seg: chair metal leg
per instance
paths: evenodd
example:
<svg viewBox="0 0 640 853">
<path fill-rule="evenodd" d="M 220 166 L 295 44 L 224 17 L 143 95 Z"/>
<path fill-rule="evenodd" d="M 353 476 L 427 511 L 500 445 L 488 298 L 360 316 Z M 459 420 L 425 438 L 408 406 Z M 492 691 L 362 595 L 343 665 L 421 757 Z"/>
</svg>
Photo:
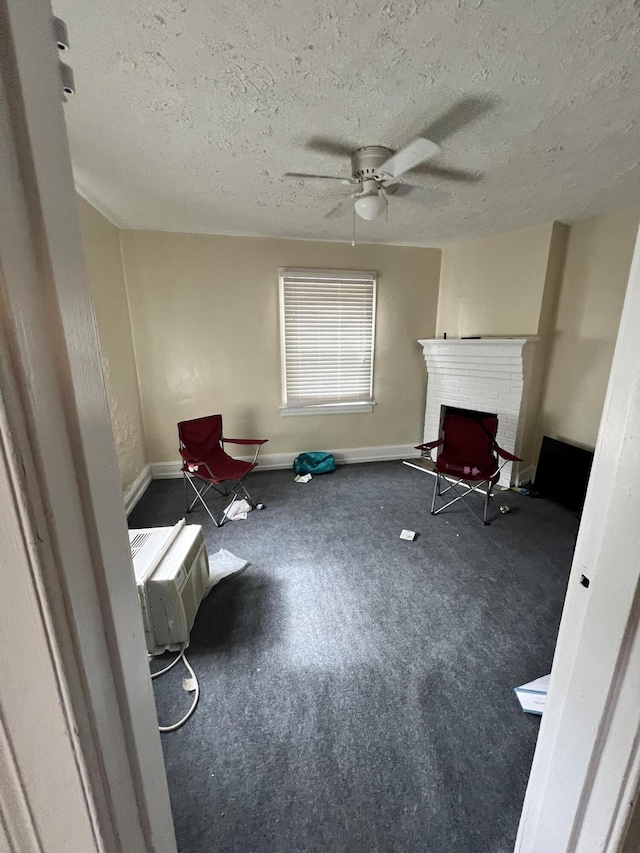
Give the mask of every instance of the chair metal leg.
<svg viewBox="0 0 640 853">
<path fill-rule="evenodd" d="M 488 511 L 489 503 L 491 497 L 492 485 L 493 484 L 489 483 L 486 491 L 483 512 L 483 517 L 482 522 L 486 527 L 489 523 L 487 520 Z"/>
<path fill-rule="evenodd" d="M 183 472 L 187 513 L 193 511 L 197 504 L 201 504 L 217 527 L 221 527 L 227 522 L 227 511 L 231 502 L 244 496 L 252 509 L 264 508 L 264 505 L 256 503 L 247 490 L 244 484 L 244 477 L 240 478 L 232 486 L 233 481 L 225 481 L 223 490 L 213 483 L 204 481 L 204 485 L 199 489 L 194 478 Z M 210 490 L 214 491 L 218 497 L 226 498 L 229 503 L 218 520 L 212 512 L 204 499 Z M 189 503 L 187 483 L 191 486 L 195 494 L 193 500 Z"/>
<path fill-rule="evenodd" d="M 472 486 L 465 480 L 459 479 L 442 488 L 442 484 L 447 478 L 437 472 L 431 504 L 431 515 L 437 515 L 459 501 L 485 526 L 491 523 L 488 519 L 489 505 L 493 497 L 492 489 L 494 484 L 490 481 L 480 481 Z M 472 507 L 467 499 L 474 494 L 481 498 L 484 494 L 482 502 L 482 512 L 478 512 Z M 446 501 L 436 508 L 436 500 L 438 496 Z M 448 501 L 446 496 L 450 491 L 456 496 Z M 486 492 L 482 487 L 486 485 Z"/>
<path fill-rule="evenodd" d="M 195 493 L 195 497 L 189 505 L 187 497 L 187 512 L 191 512 L 198 502 L 202 505 L 213 522 L 217 527 L 221 527 L 225 520 L 224 515 L 221 521 L 218 521 L 209 508 L 203 496 L 212 488 L 212 484 L 208 484 L 201 489 L 199 489 L 192 478 L 184 474 L 186 480 L 191 486 Z"/>
<path fill-rule="evenodd" d="M 440 481 L 440 474 L 436 472 L 436 479 L 434 485 L 434 489 L 432 499 L 431 510 L 431 514 L 434 515 L 435 513 L 436 496 L 440 493 L 439 487 Z"/>
</svg>

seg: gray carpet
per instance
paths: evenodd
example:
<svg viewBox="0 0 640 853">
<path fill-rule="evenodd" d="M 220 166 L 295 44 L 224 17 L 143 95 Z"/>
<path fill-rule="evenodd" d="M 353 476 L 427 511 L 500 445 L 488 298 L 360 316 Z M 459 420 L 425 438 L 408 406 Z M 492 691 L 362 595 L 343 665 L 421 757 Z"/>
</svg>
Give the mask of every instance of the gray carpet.
<svg viewBox="0 0 640 853">
<path fill-rule="evenodd" d="M 521 713 L 512 687 L 549 672 L 577 527 L 574 515 L 547 501 L 499 493 L 492 509 L 496 522 L 485 529 L 461 506 L 434 518 L 427 513 L 432 478 L 395 462 L 343 467 L 306 485 L 294 484 L 291 472 L 256 472 L 252 479 L 254 497 L 269 507 L 216 530 L 201 510 L 188 519 L 204 525 L 210 553 L 223 546 L 252 563 L 243 573 L 220 582 L 199 610 L 188 655 L 200 679 L 202 694 L 197 713 L 182 730 L 162 737 L 180 853 L 274 853 L 318 851 L 329 853 L 511 853 L 540 719 Z M 172 524 L 184 514 L 181 481 L 154 481 L 130 517 L 131 528 Z M 165 724 L 177 720 L 191 700 L 181 688 L 183 671 L 178 667 L 155 683 L 159 719 Z M 403 526 L 420 532 L 414 543 L 398 539 Z M 514 511 L 504 516 L 496 512 L 498 503 L 509 503 Z"/>
</svg>

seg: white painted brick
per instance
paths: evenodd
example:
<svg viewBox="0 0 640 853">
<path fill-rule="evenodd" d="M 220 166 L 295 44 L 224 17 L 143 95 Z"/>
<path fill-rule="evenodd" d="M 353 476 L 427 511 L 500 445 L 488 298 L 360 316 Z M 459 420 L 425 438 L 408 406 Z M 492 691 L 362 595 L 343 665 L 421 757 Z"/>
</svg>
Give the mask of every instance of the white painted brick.
<svg viewBox="0 0 640 853">
<path fill-rule="evenodd" d="M 423 345 L 428 377 L 424 429 L 424 441 L 435 439 L 440 426 L 442 406 L 449 405 L 481 411 L 496 412 L 499 418 L 498 442 L 507 450 L 513 451 L 523 425 L 523 402 L 526 398 L 526 382 L 531 372 L 532 359 L 529 351 L 523 364 L 523 341 L 438 341 Z M 501 482 L 508 484 L 512 465 L 503 467 Z"/>
<path fill-rule="evenodd" d="M 502 373 L 492 370 L 488 370 L 483 372 L 484 379 L 496 379 L 498 380 L 502 378 Z"/>
</svg>

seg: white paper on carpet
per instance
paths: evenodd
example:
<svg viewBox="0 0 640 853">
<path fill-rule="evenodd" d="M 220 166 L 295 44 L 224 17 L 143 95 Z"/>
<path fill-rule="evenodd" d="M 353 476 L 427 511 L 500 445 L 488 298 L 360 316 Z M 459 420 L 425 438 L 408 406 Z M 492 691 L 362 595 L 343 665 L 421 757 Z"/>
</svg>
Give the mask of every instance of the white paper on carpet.
<svg viewBox="0 0 640 853">
<path fill-rule="evenodd" d="M 547 698 L 550 675 L 546 675 L 532 681 L 514 689 L 514 690 L 524 712 L 538 715 L 542 715 L 545 708 Z"/>
<path fill-rule="evenodd" d="M 252 509 L 251 505 L 245 499 L 234 499 L 228 506 L 225 511 L 225 518 L 232 521 L 237 520 L 246 520 L 248 514 Z"/>
<path fill-rule="evenodd" d="M 209 577 L 203 597 L 206 597 L 214 586 L 222 579 L 245 568 L 249 563 L 245 560 L 234 555 L 226 549 L 221 549 L 209 557 Z"/>
</svg>

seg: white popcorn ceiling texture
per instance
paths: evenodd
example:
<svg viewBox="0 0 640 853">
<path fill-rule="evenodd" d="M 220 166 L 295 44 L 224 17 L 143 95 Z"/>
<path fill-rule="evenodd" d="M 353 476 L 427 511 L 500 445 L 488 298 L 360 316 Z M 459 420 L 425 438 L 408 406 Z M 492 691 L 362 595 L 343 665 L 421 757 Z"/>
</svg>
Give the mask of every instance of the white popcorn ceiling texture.
<svg viewBox="0 0 640 853">
<path fill-rule="evenodd" d="M 67 21 L 72 47 L 65 60 L 74 68 L 77 92 L 65 106 L 78 189 L 122 227 L 225 234 L 351 240 L 351 205 L 332 220 L 323 217 L 350 188 L 331 182 L 303 182 L 282 177 L 286 170 L 350 175 L 348 158 L 307 149 L 309 141 L 320 136 L 355 147 L 376 144 L 396 149 L 423 132 L 443 146 L 433 165 L 478 173 L 477 183 L 448 182 L 437 175 L 407 176 L 413 182 L 448 194 L 425 206 L 398 196 L 390 201 L 389 221 L 357 222 L 361 241 L 436 246 L 555 219 L 568 222 L 640 202 L 640 0 L 332 0 L 212 0 L 55 0 L 55 12 Z"/>
</svg>

